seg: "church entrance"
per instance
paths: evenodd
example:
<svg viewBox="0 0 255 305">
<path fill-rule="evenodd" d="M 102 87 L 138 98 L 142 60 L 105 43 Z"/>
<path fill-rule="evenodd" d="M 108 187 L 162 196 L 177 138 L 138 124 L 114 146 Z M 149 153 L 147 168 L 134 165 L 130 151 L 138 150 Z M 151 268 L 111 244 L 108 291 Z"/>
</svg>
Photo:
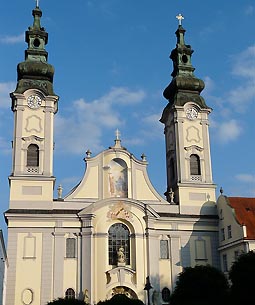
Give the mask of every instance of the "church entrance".
<svg viewBox="0 0 255 305">
<path fill-rule="evenodd" d="M 123 296 L 127 297 L 131 299 L 138 299 L 138 298 L 135 292 L 131 289 L 125 286 L 119 286 L 112 288 L 108 299 L 113 298 L 111 299 L 116 298 Z"/>
</svg>

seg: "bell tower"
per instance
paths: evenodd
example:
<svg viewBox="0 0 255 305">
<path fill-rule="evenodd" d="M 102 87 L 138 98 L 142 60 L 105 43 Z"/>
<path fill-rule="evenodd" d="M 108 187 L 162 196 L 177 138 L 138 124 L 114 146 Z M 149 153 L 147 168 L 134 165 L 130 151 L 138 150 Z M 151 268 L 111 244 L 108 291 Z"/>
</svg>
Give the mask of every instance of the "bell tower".
<svg viewBox="0 0 255 305">
<path fill-rule="evenodd" d="M 167 184 L 166 196 L 168 201 L 179 205 L 179 210 L 181 214 L 210 214 L 215 200 L 215 186 L 212 179 L 211 158 L 210 153 L 209 130 L 208 116 L 211 112 L 211 108 L 207 106 L 204 99 L 200 94 L 204 88 L 204 82 L 200 79 L 196 78 L 194 74 L 195 69 L 192 65 L 191 58 L 193 51 L 190 45 L 185 44 L 184 38 L 185 30 L 182 25 L 182 16 L 178 14 L 179 24 L 176 34 L 177 40 L 176 48 L 171 51 L 170 58 L 173 62 L 172 80 L 164 91 L 163 95 L 169 101 L 164 110 L 160 121 L 165 125 L 164 129 L 166 146 Z"/>
<path fill-rule="evenodd" d="M 38 6 L 38 1 L 36 7 L 32 12 L 34 20 L 33 25 L 28 28 L 25 35 L 25 39 L 28 47 L 25 53 L 25 61 L 18 64 L 17 69 L 17 86 L 14 92 L 10 94 L 12 101 L 12 110 L 14 114 L 13 162 L 12 168 L 12 172 L 9 178 L 10 184 L 10 208 L 49 208 L 53 198 L 53 189 L 55 179 L 53 175 L 53 131 L 54 115 L 57 111 L 58 107 L 58 96 L 54 94 L 53 85 L 54 67 L 47 62 L 48 54 L 45 48 L 48 42 L 48 34 L 41 25 L 41 20 L 42 12 Z"/>
</svg>

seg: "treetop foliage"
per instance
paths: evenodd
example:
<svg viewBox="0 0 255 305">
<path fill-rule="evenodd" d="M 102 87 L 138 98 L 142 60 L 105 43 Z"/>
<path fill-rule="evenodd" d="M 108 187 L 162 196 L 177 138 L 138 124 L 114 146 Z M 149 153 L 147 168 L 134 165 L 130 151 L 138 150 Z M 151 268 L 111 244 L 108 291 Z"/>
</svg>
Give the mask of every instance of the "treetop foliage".
<svg viewBox="0 0 255 305">
<path fill-rule="evenodd" d="M 47 305 L 89 305 L 84 302 L 84 301 L 76 299 L 70 298 L 58 298 L 58 299 L 48 302 Z"/>
<path fill-rule="evenodd" d="M 170 304 L 173 305 L 182 305 L 187 304 L 191 305 L 196 304 L 211 305 L 220 304 L 219 300 L 223 301 L 222 305 L 226 301 L 229 287 L 228 282 L 226 278 L 222 272 L 215 268 L 211 266 L 207 265 L 208 266 L 200 266 L 190 267 L 184 268 L 183 272 L 179 274 L 175 289 L 171 297 Z"/>
</svg>

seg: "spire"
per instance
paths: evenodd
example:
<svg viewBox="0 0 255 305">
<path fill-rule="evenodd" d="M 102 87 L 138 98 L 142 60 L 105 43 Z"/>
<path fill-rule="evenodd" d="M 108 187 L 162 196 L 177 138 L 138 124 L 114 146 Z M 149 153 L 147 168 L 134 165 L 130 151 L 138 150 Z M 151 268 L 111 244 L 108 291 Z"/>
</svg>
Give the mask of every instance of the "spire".
<svg viewBox="0 0 255 305">
<path fill-rule="evenodd" d="M 121 145 L 121 139 L 120 138 L 121 134 L 119 130 L 120 129 L 116 129 L 115 134 L 116 138 L 115 139 L 115 146 L 114 147 L 119 148 L 123 147 Z"/>
<path fill-rule="evenodd" d="M 208 108 L 204 100 L 200 95 L 200 93 L 204 88 L 204 82 L 201 80 L 195 77 L 193 73 L 195 69 L 192 65 L 191 58 L 193 51 L 190 45 L 185 44 L 185 40 L 184 38 L 186 30 L 182 27 L 182 20 L 185 18 L 180 14 L 176 16 L 179 22 L 177 30 L 175 33 L 177 38 L 176 48 L 171 51 L 170 58 L 173 62 L 173 71 L 171 75 L 173 78 L 170 84 L 165 90 L 163 94 L 170 104 L 174 104 L 179 106 L 183 106 L 187 102 L 193 102 L 198 104 L 202 108 Z"/>
<path fill-rule="evenodd" d="M 36 0 L 36 6 L 32 13 L 34 19 L 33 21 L 33 25 L 29 27 L 25 34 L 25 40 L 29 47 L 25 51 L 25 61 L 18 64 L 17 70 L 18 74 L 18 80 L 17 87 L 15 91 L 17 93 L 24 93 L 28 89 L 33 88 L 37 88 L 45 93 L 45 95 L 54 95 L 53 86 L 54 67 L 47 62 L 48 56 L 48 52 L 44 49 L 48 42 L 48 34 L 42 26 L 41 28 L 41 22 L 42 12 L 39 6 L 39 2 L 40 1 Z"/>
<path fill-rule="evenodd" d="M 109 148 L 114 149 L 122 149 L 126 150 L 126 148 L 121 145 L 121 137 L 120 139 L 121 134 L 119 130 L 120 129 L 116 129 L 115 134 L 115 138 L 114 142 L 115 142 L 114 146 L 109 147 Z"/>
</svg>

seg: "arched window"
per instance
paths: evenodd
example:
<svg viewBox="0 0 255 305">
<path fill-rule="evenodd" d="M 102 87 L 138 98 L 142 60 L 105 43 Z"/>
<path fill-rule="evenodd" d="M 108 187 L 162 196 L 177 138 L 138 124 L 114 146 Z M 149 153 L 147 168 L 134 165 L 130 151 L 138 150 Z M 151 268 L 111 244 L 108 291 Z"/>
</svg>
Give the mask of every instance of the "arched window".
<svg viewBox="0 0 255 305">
<path fill-rule="evenodd" d="M 65 293 L 65 298 L 68 299 L 74 299 L 75 297 L 75 292 L 72 288 L 68 288 Z"/>
<path fill-rule="evenodd" d="M 27 166 L 34 167 L 38 167 L 39 165 L 39 147 L 35 144 L 31 144 L 28 146 L 27 153 Z"/>
<path fill-rule="evenodd" d="M 190 174 L 193 175 L 201 175 L 200 160 L 199 156 L 195 154 L 192 154 L 190 157 Z"/>
<path fill-rule="evenodd" d="M 114 224 L 110 227 L 108 232 L 109 236 L 108 242 L 109 262 L 110 265 L 117 265 L 118 263 L 118 256 L 117 254 L 122 247 L 122 251 L 124 255 L 124 260 L 126 265 L 130 265 L 130 234 L 129 230 L 127 226 L 121 223 L 117 223 L 115 224 Z"/>
<path fill-rule="evenodd" d="M 166 287 L 165 286 L 162 290 L 162 300 L 165 302 L 169 303 L 170 299 L 170 290 Z"/>
</svg>

